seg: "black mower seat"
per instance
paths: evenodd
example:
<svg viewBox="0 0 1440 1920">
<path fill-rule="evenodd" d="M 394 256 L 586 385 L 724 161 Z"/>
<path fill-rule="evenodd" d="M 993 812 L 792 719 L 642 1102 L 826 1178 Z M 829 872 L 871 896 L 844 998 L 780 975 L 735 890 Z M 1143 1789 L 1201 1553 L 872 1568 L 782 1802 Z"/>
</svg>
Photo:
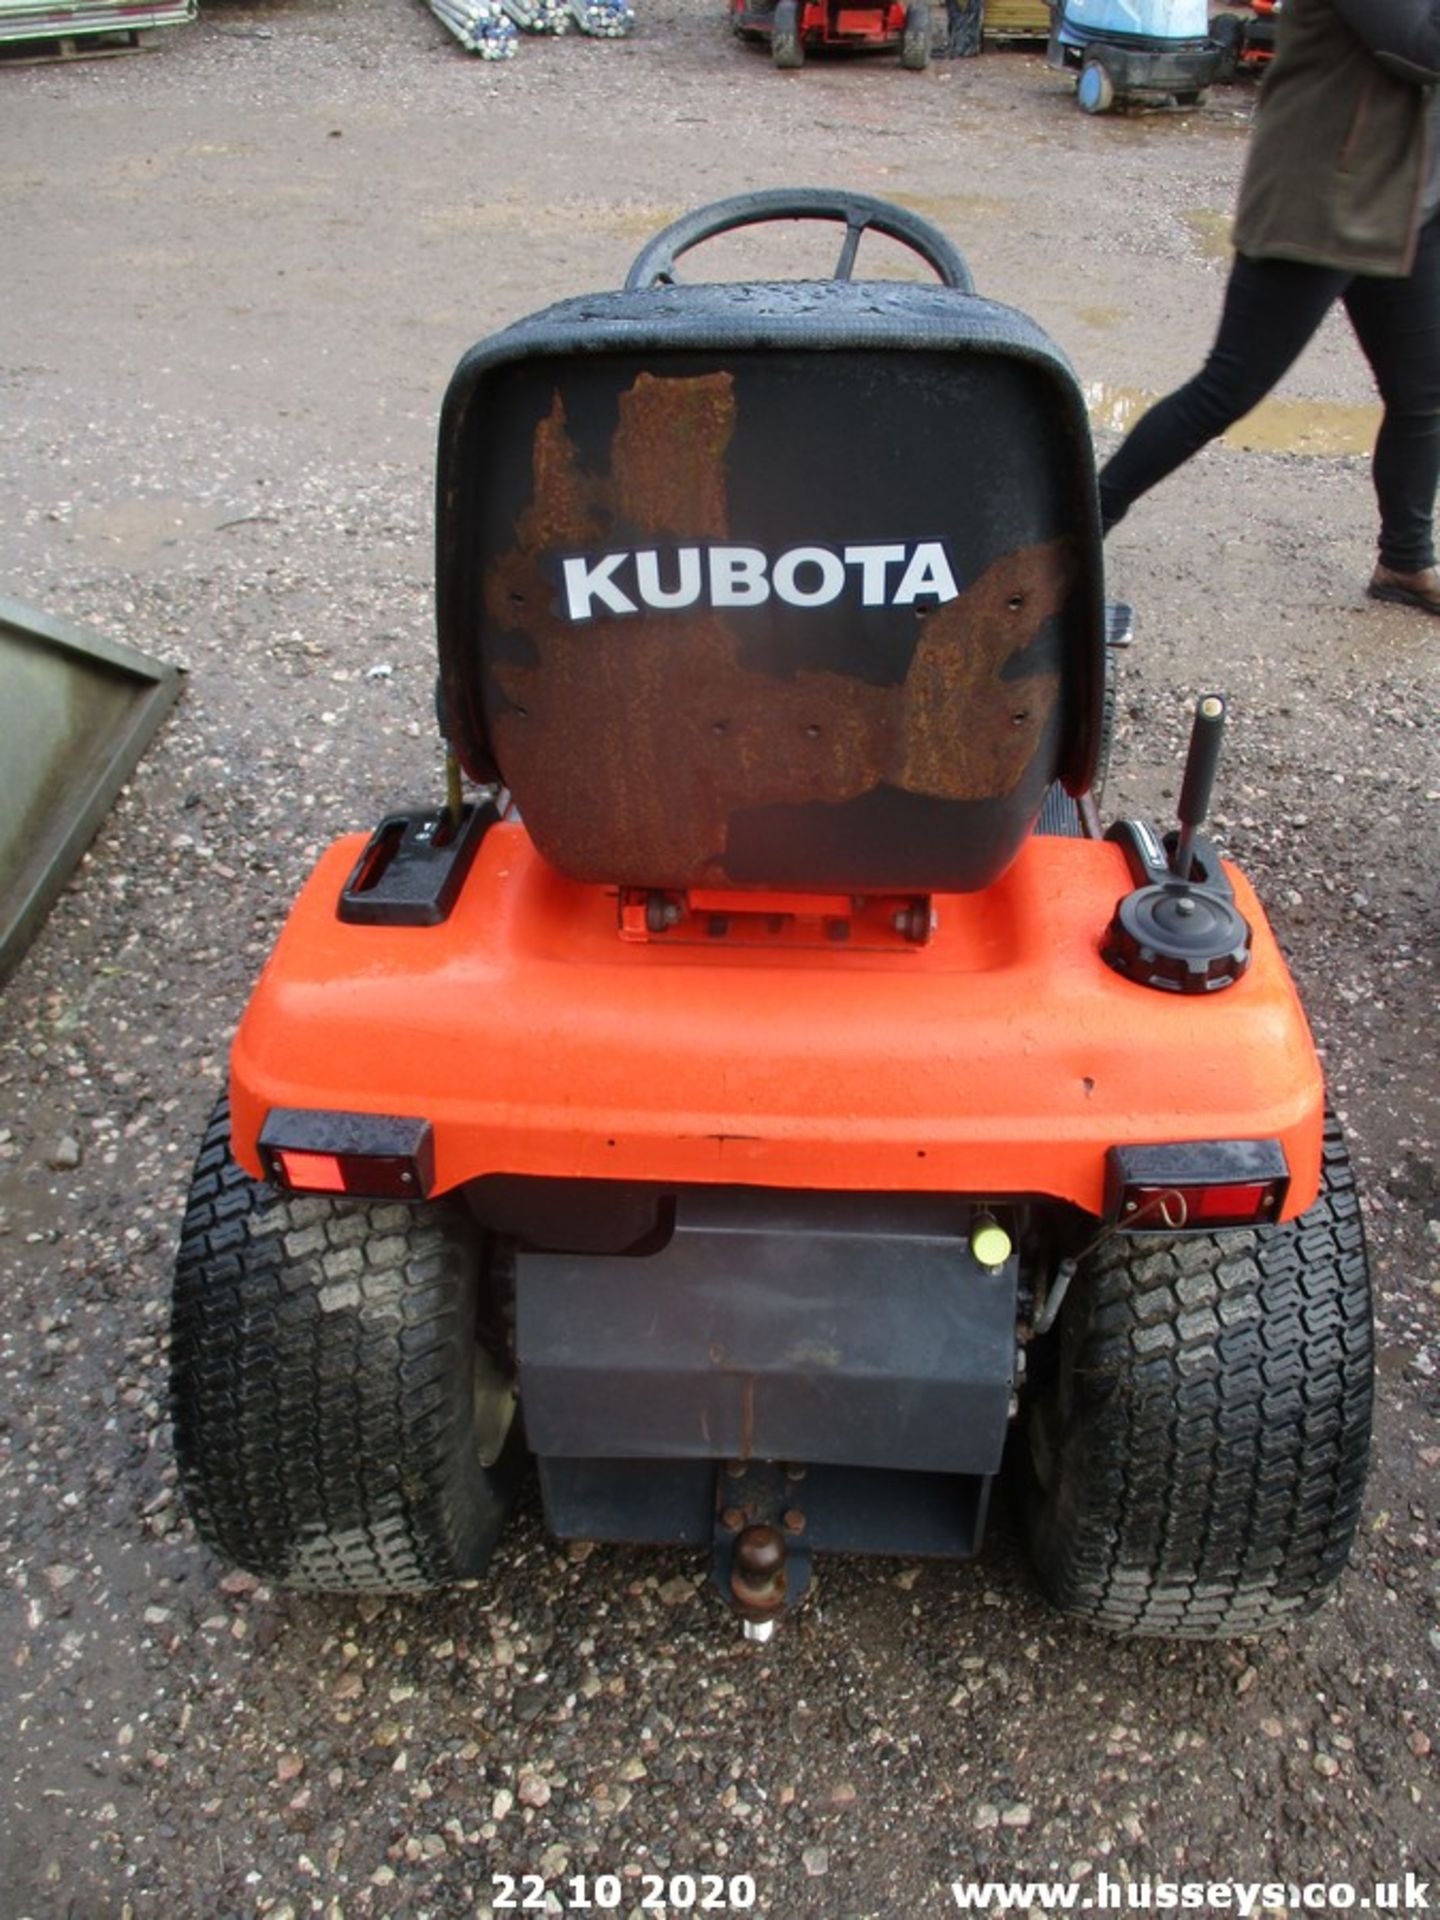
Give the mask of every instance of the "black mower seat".
<svg viewBox="0 0 1440 1920">
<path fill-rule="evenodd" d="M 1027 317 L 945 286 L 836 281 L 663 286 L 564 301 L 470 351 L 453 377 L 442 416 L 438 505 L 438 613 L 443 711 L 451 740 L 469 776 L 508 786 L 543 857 L 574 879 L 650 887 L 740 886 L 823 891 L 970 891 L 992 883 L 1030 833 L 1052 781 L 1079 795 L 1093 779 L 1102 704 L 1104 611 L 1093 457 L 1083 397 L 1065 358 Z"/>
</svg>

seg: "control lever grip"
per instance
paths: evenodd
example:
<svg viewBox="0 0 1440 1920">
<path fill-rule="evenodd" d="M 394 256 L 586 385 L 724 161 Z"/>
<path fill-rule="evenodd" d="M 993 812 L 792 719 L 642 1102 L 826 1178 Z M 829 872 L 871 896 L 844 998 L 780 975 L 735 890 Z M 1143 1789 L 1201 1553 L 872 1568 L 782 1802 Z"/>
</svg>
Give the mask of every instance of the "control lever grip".
<svg viewBox="0 0 1440 1920">
<path fill-rule="evenodd" d="M 1180 829 L 1174 856 L 1174 873 L 1182 882 L 1190 878 L 1195 832 L 1204 822 L 1209 810 L 1217 771 L 1226 713 L 1226 701 L 1221 694 L 1206 694 L 1197 702 L 1178 806 Z"/>
</svg>

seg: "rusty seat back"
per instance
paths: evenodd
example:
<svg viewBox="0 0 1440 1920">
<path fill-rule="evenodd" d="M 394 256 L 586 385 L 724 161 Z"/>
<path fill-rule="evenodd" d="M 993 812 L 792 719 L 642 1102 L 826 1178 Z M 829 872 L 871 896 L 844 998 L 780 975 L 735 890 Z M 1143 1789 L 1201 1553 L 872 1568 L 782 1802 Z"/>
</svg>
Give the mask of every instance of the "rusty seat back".
<svg viewBox="0 0 1440 1920">
<path fill-rule="evenodd" d="M 1093 457 L 1082 395 L 1064 357 L 1025 316 L 948 288 L 886 281 L 662 286 L 562 302 L 471 350 L 454 375 L 442 414 L 438 504 L 438 616 L 443 710 L 451 739 L 469 776 L 508 785 L 543 857 L 576 879 L 648 887 L 741 886 L 823 891 L 970 891 L 991 883 L 1020 849 L 1052 781 L 1083 793 L 1095 769 L 1103 671 L 1103 605 Z"/>
</svg>

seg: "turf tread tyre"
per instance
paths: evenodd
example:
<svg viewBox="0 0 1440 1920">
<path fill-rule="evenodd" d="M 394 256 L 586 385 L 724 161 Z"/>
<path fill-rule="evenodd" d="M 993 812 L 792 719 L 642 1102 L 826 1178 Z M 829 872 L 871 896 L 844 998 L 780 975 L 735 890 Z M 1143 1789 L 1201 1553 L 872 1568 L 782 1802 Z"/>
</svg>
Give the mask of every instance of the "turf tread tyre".
<svg viewBox="0 0 1440 1920">
<path fill-rule="evenodd" d="M 899 58 L 902 69 L 909 71 L 923 71 L 930 65 L 932 44 L 932 20 L 929 0 L 911 0 L 907 8 Z"/>
<path fill-rule="evenodd" d="M 171 1413 L 182 1487 L 199 1535 L 221 1558 L 282 1585 L 334 1591 L 419 1591 L 482 1572 L 506 1516 L 524 1454 L 518 1419 L 490 1465 L 483 1462 L 476 1429 L 476 1324 L 481 1242 L 467 1215 L 443 1204 L 423 1208 L 286 1194 L 247 1175 L 230 1154 L 228 1102 L 212 1115 L 196 1164 L 178 1247 L 171 1322 Z"/>
<path fill-rule="evenodd" d="M 800 8 L 797 0 L 778 0 L 773 15 L 771 37 L 772 62 L 776 69 L 790 71 L 801 69 L 804 63 L 805 50 L 800 28 Z"/>
<path fill-rule="evenodd" d="M 1320 1196 L 1301 1220 L 1279 1226 L 1190 1236 L 1116 1235 L 1101 1245 L 1075 1278 L 1079 1294 L 1062 1313 L 1050 1378 L 1039 1380 L 1030 1412 L 1032 1475 L 1029 1526 L 1032 1554 L 1042 1583 L 1060 1609 L 1118 1633 L 1214 1638 L 1265 1631 L 1311 1611 L 1324 1599 L 1346 1562 L 1359 1514 L 1369 1456 L 1374 1338 L 1361 1214 L 1343 1142 L 1334 1121 L 1327 1122 Z"/>
</svg>

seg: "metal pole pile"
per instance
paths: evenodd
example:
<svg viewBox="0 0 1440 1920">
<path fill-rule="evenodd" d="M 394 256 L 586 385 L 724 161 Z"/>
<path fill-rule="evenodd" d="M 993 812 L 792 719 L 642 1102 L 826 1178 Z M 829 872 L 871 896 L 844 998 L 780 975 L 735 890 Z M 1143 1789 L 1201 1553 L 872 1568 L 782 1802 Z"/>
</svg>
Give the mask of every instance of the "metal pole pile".
<svg viewBox="0 0 1440 1920">
<path fill-rule="evenodd" d="M 568 0 L 501 0 L 506 14 L 521 31 L 534 34 L 548 34 L 557 36 L 566 33 L 570 24 L 570 12 Z"/>
<path fill-rule="evenodd" d="M 452 32 L 466 49 L 490 61 L 514 57 L 518 33 L 497 0 L 427 0 L 433 12 Z"/>
<path fill-rule="evenodd" d="M 569 0 L 570 10 L 575 23 L 582 32 L 595 37 L 615 38 L 627 36 L 634 27 L 634 10 L 630 0 Z"/>
<path fill-rule="evenodd" d="M 517 49 L 518 33 L 559 36 L 574 28 L 591 37 L 616 38 L 629 34 L 634 24 L 633 0 L 427 0 L 433 12 L 469 50 L 490 61 L 512 57 Z"/>
</svg>

